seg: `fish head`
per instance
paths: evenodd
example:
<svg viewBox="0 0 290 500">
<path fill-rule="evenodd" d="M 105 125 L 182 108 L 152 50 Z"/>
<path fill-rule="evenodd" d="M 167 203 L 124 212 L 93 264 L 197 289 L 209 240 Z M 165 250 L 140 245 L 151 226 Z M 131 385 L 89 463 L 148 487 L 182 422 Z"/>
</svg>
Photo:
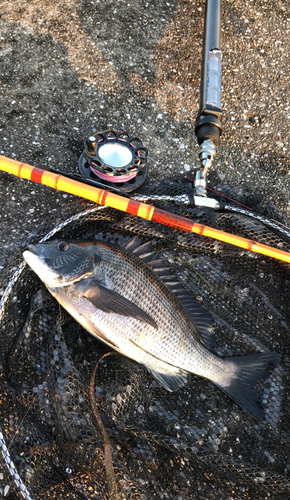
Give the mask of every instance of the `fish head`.
<svg viewBox="0 0 290 500">
<path fill-rule="evenodd" d="M 73 243 L 66 241 L 54 241 L 52 242 L 29 245 L 28 250 L 24 251 L 23 256 L 26 262 L 46 285 L 50 287 L 63 287 L 91 276 L 99 265 L 102 258 L 101 254 L 95 245 L 79 244 Z"/>
</svg>

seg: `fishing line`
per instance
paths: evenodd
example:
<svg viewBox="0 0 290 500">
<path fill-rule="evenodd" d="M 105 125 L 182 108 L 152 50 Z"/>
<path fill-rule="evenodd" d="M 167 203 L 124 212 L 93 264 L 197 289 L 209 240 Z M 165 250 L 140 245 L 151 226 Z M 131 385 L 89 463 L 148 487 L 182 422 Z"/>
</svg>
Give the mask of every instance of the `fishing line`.
<svg viewBox="0 0 290 500">
<path fill-rule="evenodd" d="M 206 186 L 206 189 L 211 191 L 218 195 L 223 197 L 224 198 L 228 199 L 233 202 L 240 205 L 245 208 L 249 210 L 253 210 L 251 208 L 246 206 L 239 202 L 215 190 Z M 185 178 L 195 183 L 196 182 L 195 180 L 190 178 L 191 177 L 186 176 Z"/>
</svg>

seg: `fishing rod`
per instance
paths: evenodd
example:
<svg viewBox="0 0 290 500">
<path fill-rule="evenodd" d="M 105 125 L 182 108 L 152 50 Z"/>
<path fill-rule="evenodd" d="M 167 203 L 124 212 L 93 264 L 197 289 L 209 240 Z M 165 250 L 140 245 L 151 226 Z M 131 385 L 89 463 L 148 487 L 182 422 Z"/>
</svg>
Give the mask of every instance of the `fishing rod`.
<svg viewBox="0 0 290 500">
<path fill-rule="evenodd" d="M 85 198 L 98 204 L 103 205 L 123 211 L 132 215 L 136 215 L 147 220 L 158 223 L 189 233 L 194 233 L 227 243 L 261 254 L 283 261 L 290 263 L 290 253 L 286 252 L 282 250 L 241 237 L 197 223 L 185 217 L 174 214 L 170 212 L 159 209 L 151 205 L 131 199 L 109 191 L 93 186 L 88 185 L 68 177 L 43 169 L 32 166 L 28 164 L 19 162 L 0 155 L 0 170 L 14 175 L 20 178 L 30 180 L 50 187 L 56 190 L 62 191 Z"/>
</svg>

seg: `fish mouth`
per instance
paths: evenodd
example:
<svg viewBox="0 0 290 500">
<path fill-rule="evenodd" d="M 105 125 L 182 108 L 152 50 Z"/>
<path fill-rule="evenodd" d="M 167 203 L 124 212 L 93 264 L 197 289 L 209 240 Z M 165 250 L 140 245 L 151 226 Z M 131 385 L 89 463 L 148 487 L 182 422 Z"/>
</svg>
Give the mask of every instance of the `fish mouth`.
<svg viewBox="0 0 290 500">
<path fill-rule="evenodd" d="M 28 245 L 28 250 L 24 251 L 23 254 L 24 259 L 30 267 L 39 277 L 45 284 L 53 287 L 60 285 L 61 278 L 57 272 L 50 268 L 49 264 L 47 264 L 46 258 L 42 251 L 41 245 Z"/>
<path fill-rule="evenodd" d="M 32 245 L 28 245 L 28 250 L 35 255 L 39 256 L 37 255 L 39 255 L 38 249 L 36 245 L 30 244 Z"/>
</svg>

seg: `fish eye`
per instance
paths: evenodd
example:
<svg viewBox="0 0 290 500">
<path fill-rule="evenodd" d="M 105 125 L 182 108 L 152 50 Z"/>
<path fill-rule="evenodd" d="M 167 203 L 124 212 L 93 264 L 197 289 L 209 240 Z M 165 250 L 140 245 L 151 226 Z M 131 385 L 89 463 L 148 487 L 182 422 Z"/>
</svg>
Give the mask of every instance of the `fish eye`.
<svg viewBox="0 0 290 500">
<path fill-rule="evenodd" d="M 64 241 L 61 241 L 57 243 L 56 248 L 61 251 L 66 251 L 70 248 L 70 244 Z"/>
</svg>

